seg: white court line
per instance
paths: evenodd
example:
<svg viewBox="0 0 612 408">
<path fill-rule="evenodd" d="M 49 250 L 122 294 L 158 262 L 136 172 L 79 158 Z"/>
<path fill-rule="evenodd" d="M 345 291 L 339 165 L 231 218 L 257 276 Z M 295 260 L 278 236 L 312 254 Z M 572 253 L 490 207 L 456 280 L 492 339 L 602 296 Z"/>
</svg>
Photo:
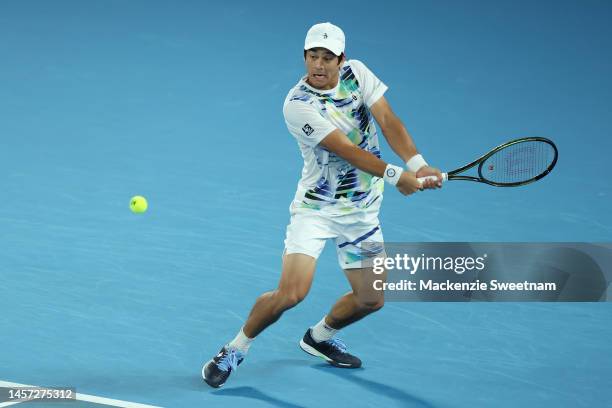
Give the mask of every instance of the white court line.
<svg viewBox="0 0 612 408">
<path fill-rule="evenodd" d="M 124 408 L 161 408 L 161 407 L 150 405 L 131 402 L 101 397 L 80 393 L 76 392 L 76 400 L 80 401 L 84 401 Z M 24 384 L 2 381 L 0 379 L 0 387 L 14 388 L 18 387 L 37 388 L 45 388 L 43 387 L 35 386 Z M 0 408 L 11 406 L 25 401 L 11 401 L 0 403 Z"/>
</svg>

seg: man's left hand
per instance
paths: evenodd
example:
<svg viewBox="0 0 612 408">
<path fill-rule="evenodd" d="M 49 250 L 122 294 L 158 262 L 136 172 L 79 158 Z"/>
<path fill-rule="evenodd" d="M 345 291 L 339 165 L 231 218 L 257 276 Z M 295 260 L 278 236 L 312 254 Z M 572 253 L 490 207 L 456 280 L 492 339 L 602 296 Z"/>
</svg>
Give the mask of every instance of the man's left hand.
<svg viewBox="0 0 612 408">
<path fill-rule="evenodd" d="M 432 167 L 428 166 L 425 166 L 417 171 L 416 176 L 417 178 L 431 176 L 436 176 L 438 180 L 427 180 L 422 183 L 422 189 L 436 189 L 442 187 L 442 176 L 441 171 L 437 168 Z"/>
</svg>

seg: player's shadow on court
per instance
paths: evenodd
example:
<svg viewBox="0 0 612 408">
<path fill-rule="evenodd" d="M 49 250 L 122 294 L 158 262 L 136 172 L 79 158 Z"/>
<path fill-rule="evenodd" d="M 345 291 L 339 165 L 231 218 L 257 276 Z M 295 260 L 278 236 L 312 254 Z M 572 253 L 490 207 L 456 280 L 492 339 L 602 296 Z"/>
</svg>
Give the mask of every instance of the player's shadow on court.
<svg viewBox="0 0 612 408">
<path fill-rule="evenodd" d="M 436 408 L 428 402 L 409 394 L 403 390 L 378 382 L 363 378 L 357 374 L 364 369 L 348 369 L 336 368 L 326 363 L 312 366 L 313 368 L 323 372 L 335 375 L 343 379 L 354 383 L 359 387 L 370 391 L 378 395 L 382 395 L 397 401 L 403 406 L 414 408 Z"/>
<path fill-rule="evenodd" d="M 266 394 L 252 387 L 245 386 L 239 387 L 229 388 L 212 392 L 212 394 L 223 396 L 233 396 L 238 397 L 249 398 L 262 401 L 270 404 L 277 407 L 286 408 L 306 408 L 303 406 L 299 405 L 279 399 Z"/>
<path fill-rule="evenodd" d="M 231 396 L 247 398 L 263 401 L 274 406 L 282 408 L 305 408 L 304 406 L 300 405 L 268 395 L 255 388 L 247 386 L 238 386 L 214 391 L 211 393 L 220 396 Z M 258 369 L 260 374 L 273 373 L 279 374 L 279 367 L 283 367 L 304 366 L 304 359 L 277 359 L 277 360 L 260 363 Z"/>
</svg>

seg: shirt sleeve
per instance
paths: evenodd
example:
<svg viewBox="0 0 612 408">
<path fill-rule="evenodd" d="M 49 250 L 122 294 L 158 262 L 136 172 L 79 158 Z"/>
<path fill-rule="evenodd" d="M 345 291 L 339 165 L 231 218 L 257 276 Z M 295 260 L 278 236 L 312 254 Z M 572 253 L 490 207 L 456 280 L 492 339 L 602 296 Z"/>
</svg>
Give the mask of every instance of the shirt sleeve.
<svg viewBox="0 0 612 408">
<path fill-rule="evenodd" d="M 314 107 L 307 103 L 299 101 L 289 101 L 286 105 L 283 110 L 286 124 L 291 134 L 300 142 L 312 147 L 317 145 L 328 135 L 337 128 L 318 113 Z"/>
<path fill-rule="evenodd" d="M 367 107 L 371 107 L 375 103 L 382 97 L 388 88 L 382 81 L 378 78 L 359 60 L 350 60 L 351 67 L 359 83 Z"/>
</svg>

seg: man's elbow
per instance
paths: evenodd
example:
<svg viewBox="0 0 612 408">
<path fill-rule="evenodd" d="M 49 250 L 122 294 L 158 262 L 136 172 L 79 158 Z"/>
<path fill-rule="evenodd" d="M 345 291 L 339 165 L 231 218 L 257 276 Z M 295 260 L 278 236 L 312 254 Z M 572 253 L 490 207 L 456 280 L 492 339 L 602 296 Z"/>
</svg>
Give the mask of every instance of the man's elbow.
<svg viewBox="0 0 612 408">
<path fill-rule="evenodd" d="M 379 125 L 383 134 L 387 134 L 392 133 L 403 127 L 403 124 L 399 118 L 394 113 L 389 113 Z"/>
</svg>

